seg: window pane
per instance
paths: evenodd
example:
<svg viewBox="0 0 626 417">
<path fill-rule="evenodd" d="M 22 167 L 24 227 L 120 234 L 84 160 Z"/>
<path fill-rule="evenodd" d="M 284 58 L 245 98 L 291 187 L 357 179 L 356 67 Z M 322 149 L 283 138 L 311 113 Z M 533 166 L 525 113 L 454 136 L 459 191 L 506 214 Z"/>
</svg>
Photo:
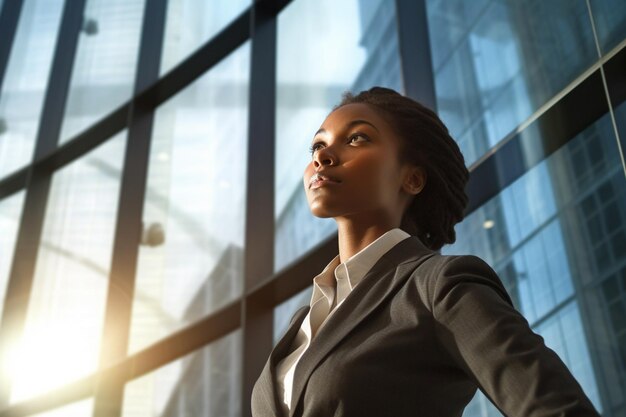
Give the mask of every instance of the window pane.
<svg viewBox="0 0 626 417">
<path fill-rule="evenodd" d="M 459 145 L 469 166 L 595 62 L 598 58 L 586 3 L 582 0 L 533 1 L 529 2 L 482 0 L 470 2 L 461 1 L 427 0 L 427 11 L 436 88 L 438 113 Z"/>
<path fill-rule="evenodd" d="M 124 102 L 129 99 L 133 89 L 144 6 L 144 0 L 87 0 L 83 25 L 79 35 L 78 49 L 76 54 L 60 142 L 67 141 Z"/>
<path fill-rule="evenodd" d="M 622 0 L 595 0 L 589 2 L 592 11 L 597 34 L 599 39 L 600 47 L 603 54 L 608 53 L 622 41 L 626 38 L 626 3 Z"/>
<path fill-rule="evenodd" d="M 309 306 L 313 290 L 313 284 L 302 291 L 274 308 L 273 317 L 274 317 L 273 326 L 273 345 L 275 346 L 285 333 L 294 314 L 298 309 L 308 304 Z"/>
<path fill-rule="evenodd" d="M 402 91 L 394 0 L 347 1 L 336 2 L 329 0 L 296 0 L 280 13 L 278 21 L 276 139 L 276 198 L 275 202 L 276 242 L 274 267 L 276 272 L 337 230 L 334 220 L 316 218 L 310 212 L 303 187 L 302 178 L 303 172 L 311 157 L 308 151 L 311 139 L 333 106 L 338 103 L 344 90 L 358 92 L 377 84 Z"/>
<path fill-rule="evenodd" d="M 185 0 L 169 0 L 168 3 L 163 52 L 161 66 L 161 73 L 167 72 L 225 27 L 250 5 L 251 0 L 213 0 L 207 1 Z"/>
<path fill-rule="evenodd" d="M 0 229 L 3 233 L 0 233 L 0 311 L 2 311 L 13 257 L 24 199 L 25 193 L 26 192 L 22 191 L 8 198 L 0 200 Z"/>
<path fill-rule="evenodd" d="M 0 93 L 0 178 L 30 162 L 31 160 L 51 64 L 63 4 L 63 0 L 25 0 L 23 6 L 7 69 Z"/>
<path fill-rule="evenodd" d="M 246 175 L 249 43 L 245 43 L 218 65 L 173 98 L 157 109 L 151 147 L 147 190 L 143 213 L 146 241 L 140 248 L 132 317 L 130 350 L 135 351 L 220 308 L 239 297 L 242 293 Z"/>
<path fill-rule="evenodd" d="M 624 404 L 626 368 L 624 341 L 619 339 L 626 331 L 621 308 L 626 305 L 626 263 L 626 183 L 609 114 L 606 114 L 545 160 L 530 169 L 521 177 L 457 225 L 457 242 L 442 248 L 444 254 L 474 254 L 483 258 L 496 270 L 520 311 L 546 340 L 546 344 L 559 353 L 599 411 L 606 408 L 599 398 L 610 398 L 612 404 Z M 523 134 L 523 140 L 540 134 L 531 126 Z M 603 352 L 601 362 L 590 356 L 590 352 Z M 481 400 L 476 399 L 471 410 L 481 409 Z M 626 109 L 624 103 L 617 113 Z"/>
<path fill-rule="evenodd" d="M 622 160 L 626 162 L 626 104 L 622 102 L 622 104 L 615 108 L 614 109 L 614 113 L 618 135 L 618 141 L 620 141 L 620 145 L 622 154 Z M 626 166 L 625 169 L 626 172 Z"/>
<path fill-rule="evenodd" d="M 12 402 L 23 400 L 95 371 L 97 367 L 106 300 L 121 171 L 126 135 L 123 131 L 77 161 L 61 169 L 53 176 L 44 223 L 25 329 L 20 345 L 14 346 Z"/>
<path fill-rule="evenodd" d="M 228 416 L 237 417 L 241 416 L 241 387 L 242 333 L 239 329 L 201 349 L 196 351 L 149 374 L 127 383 L 124 394 L 123 417 L 168 417 L 189 416 L 224 417 Z"/>
<path fill-rule="evenodd" d="M 53 410 L 33 415 L 31 417 L 91 417 L 93 414 L 93 410 L 94 402 L 93 397 L 76 403 L 69 404 Z"/>
</svg>

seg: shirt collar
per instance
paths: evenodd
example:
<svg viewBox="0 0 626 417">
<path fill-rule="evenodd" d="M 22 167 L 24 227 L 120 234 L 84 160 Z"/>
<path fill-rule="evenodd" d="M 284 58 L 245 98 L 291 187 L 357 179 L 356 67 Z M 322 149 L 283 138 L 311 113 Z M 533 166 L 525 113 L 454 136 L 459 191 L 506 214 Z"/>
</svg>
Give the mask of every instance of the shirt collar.
<svg viewBox="0 0 626 417">
<path fill-rule="evenodd" d="M 340 263 L 339 254 L 334 257 L 327 265 L 320 274 L 313 278 L 314 287 L 310 304 L 311 306 L 322 297 L 326 297 L 330 306 L 333 302 L 335 296 L 336 280 L 341 279 L 348 279 L 352 291 L 360 281 L 381 257 L 399 242 L 411 236 L 411 235 L 399 228 L 395 228 L 386 232 L 361 250 L 349 258 L 345 262 Z"/>
</svg>

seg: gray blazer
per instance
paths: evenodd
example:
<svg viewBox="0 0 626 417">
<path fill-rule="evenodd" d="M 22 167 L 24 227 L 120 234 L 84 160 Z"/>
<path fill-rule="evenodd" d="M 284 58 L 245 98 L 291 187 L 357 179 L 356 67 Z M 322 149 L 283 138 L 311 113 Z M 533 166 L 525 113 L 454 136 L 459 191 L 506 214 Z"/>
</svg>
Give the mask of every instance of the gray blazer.
<svg viewBox="0 0 626 417">
<path fill-rule="evenodd" d="M 555 352 L 546 346 L 543 338 L 531 330 L 527 321 L 514 307 L 511 299 L 494 270 L 481 258 L 471 255 L 443 255 L 429 249 L 414 235 L 399 243 L 382 256 L 318 333 L 296 366 L 290 417 L 409 417 L 437 417 L 460 416 L 478 388 L 507 416 L 559 416 L 566 417 L 599 416 L 581 387 Z M 278 362 L 295 348 L 291 343 L 309 310 L 308 304 L 296 311 L 286 332 L 272 351 L 252 391 L 251 405 L 253 417 L 284 416 L 279 401 L 275 369 Z"/>
</svg>

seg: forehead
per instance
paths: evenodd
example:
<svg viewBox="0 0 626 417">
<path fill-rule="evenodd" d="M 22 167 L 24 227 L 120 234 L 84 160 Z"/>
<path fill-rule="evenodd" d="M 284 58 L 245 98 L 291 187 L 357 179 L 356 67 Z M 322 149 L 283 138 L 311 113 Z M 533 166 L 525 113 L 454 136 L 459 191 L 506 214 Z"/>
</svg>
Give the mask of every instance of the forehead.
<svg viewBox="0 0 626 417">
<path fill-rule="evenodd" d="M 375 125 L 378 129 L 386 129 L 388 128 L 386 120 L 384 119 L 379 110 L 372 106 L 364 103 L 351 103 L 340 107 L 330 113 L 324 121 L 321 127 L 326 128 L 339 128 L 343 125 L 357 119 L 362 119 L 370 122 Z"/>
</svg>

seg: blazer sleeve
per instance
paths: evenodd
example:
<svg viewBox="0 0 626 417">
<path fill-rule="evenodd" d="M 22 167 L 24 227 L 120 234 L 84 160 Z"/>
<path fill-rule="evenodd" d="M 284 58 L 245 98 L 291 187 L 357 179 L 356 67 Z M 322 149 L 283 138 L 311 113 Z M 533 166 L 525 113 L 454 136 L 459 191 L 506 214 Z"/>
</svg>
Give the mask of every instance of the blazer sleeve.
<svg viewBox="0 0 626 417">
<path fill-rule="evenodd" d="M 555 352 L 545 345 L 543 337 L 533 332 L 527 320 L 515 309 L 510 297 L 496 273 L 485 261 L 475 255 L 450 255 L 440 257 L 440 264 L 433 280 L 429 281 L 430 302 L 438 339 L 457 365 L 476 381 L 478 387 L 504 415 L 529 417 L 550 416 L 575 417 L 600 416 L 573 375 Z"/>
</svg>

